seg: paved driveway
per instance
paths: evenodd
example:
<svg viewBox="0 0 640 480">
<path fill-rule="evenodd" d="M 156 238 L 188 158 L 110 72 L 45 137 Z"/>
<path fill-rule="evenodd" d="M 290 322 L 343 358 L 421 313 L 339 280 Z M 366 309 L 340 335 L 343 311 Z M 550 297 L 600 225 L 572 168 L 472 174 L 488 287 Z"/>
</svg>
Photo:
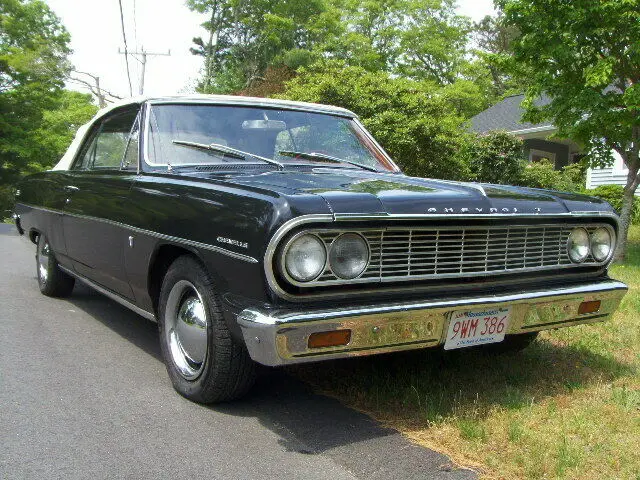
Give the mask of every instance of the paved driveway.
<svg viewBox="0 0 640 480">
<path fill-rule="evenodd" d="M 313 392 L 278 369 L 268 373 L 249 398 L 236 403 L 206 407 L 185 400 L 173 391 L 161 361 L 156 326 L 80 284 L 71 298 L 63 300 L 46 298 L 39 293 L 35 276 L 34 246 L 16 234 L 13 226 L 0 224 L 0 451 L 0 478 L 137 478 L 242 479 L 455 479 L 474 478 L 470 471 L 452 470 L 447 457 L 411 444 L 395 432 L 382 428 L 367 417 Z"/>
</svg>

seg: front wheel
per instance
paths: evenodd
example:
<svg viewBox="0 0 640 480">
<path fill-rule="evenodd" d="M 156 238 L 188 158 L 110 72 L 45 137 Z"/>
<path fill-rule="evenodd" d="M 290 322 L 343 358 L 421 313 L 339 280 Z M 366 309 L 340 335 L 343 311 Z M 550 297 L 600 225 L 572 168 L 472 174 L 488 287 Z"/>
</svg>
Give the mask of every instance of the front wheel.
<svg viewBox="0 0 640 480">
<path fill-rule="evenodd" d="M 175 260 L 165 276 L 161 289 L 158 313 L 161 349 L 168 373 L 175 389 L 186 398 L 201 403 L 211 403 L 231 400 L 241 397 L 250 389 L 255 380 L 255 365 L 245 348 L 232 338 L 223 317 L 219 298 L 215 292 L 212 279 L 204 267 L 191 256 L 182 256 Z"/>
<path fill-rule="evenodd" d="M 75 283 L 75 279 L 60 269 L 50 245 L 45 235 L 40 233 L 38 240 L 36 254 L 37 277 L 40 290 L 44 295 L 52 297 L 66 297 L 71 294 Z"/>
</svg>

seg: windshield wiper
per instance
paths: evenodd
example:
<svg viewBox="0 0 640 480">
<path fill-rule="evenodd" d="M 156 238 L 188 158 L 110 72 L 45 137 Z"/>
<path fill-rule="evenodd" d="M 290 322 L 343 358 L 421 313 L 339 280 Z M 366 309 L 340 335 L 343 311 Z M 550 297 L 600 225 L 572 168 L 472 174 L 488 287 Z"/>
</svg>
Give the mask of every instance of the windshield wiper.
<svg viewBox="0 0 640 480">
<path fill-rule="evenodd" d="M 207 144 L 178 140 L 172 140 L 172 144 L 183 146 L 205 150 L 221 153 L 230 157 L 242 160 L 246 160 L 247 156 L 249 156 L 263 161 L 266 163 L 278 166 L 279 169 L 284 169 L 283 164 L 274 160 L 252 153 L 239 150 L 223 145 L 215 143 Z"/>
<path fill-rule="evenodd" d="M 348 160 L 320 153 L 312 152 L 279 151 L 279 154 L 283 156 L 293 157 L 297 157 L 305 159 L 327 161 L 335 163 L 344 163 L 352 165 L 364 169 L 375 172 L 379 172 L 379 170 L 374 167 L 368 165 L 362 164 Z"/>
</svg>

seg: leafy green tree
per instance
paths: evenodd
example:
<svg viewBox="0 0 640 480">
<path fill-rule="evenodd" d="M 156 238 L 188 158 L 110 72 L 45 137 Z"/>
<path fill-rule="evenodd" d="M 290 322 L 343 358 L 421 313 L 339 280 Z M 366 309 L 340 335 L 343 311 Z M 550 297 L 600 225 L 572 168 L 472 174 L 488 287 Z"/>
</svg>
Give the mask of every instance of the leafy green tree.
<svg viewBox="0 0 640 480">
<path fill-rule="evenodd" d="M 458 153 L 466 138 L 462 126 L 463 118 L 456 114 L 444 98 L 434 94 L 433 85 L 428 82 L 422 82 L 401 78 L 395 78 L 384 72 L 369 72 L 362 67 L 346 66 L 340 62 L 330 61 L 302 70 L 298 76 L 287 84 L 287 88 L 281 97 L 294 100 L 323 103 L 345 107 L 357 113 L 366 126 L 407 174 L 418 176 L 449 179 L 467 179 L 468 175 L 466 164 Z"/>
<path fill-rule="evenodd" d="M 13 201 L 13 185 L 23 175 L 51 167 L 63 153 L 79 125 L 86 122 L 96 111 L 89 95 L 61 90 L 65 79 L 71 67 L 67 60 L 69 36 L 59 20 L 43 2 L 36 0 L 0 0 L 0 217 L 5 216 Z"/>
<path fill-rule="evenodd" d="M 616 258 L 624 258 L 634 196 L 640 181 L 640 0 L 576 0 L 572 1 L 540 0 L 497 0 L 504 12 L 506 24 L 517 29 L 519 33 L 513 44 L 513 58 L 527 74 L 526 119 L 536 122 L 550 118 L 558 128 L 558 135 L 585 143 L 590 152 L 589 158 L 592 166 L 611 164 L 613 150 L 621 156 L 628 170 L 621 213 L 621 228 Z M 551 103 L 542 107 L 535 106 L 533 101 L 543 93 L 551 96 Z"/>
<path fill-rule="evenodd" d="M 518 29 L 505 23 L 504 15 L 499 11 L 496 16 L 487 16 L 473 25 L 473 37 L 475 44 L 474 52 L 476 68 L 483 70 L 490 80 L 490 94 L 493 99 L 497 100 L 509 94 L 521 93 L 524 88 L 522 80 L 517 79 L 514 70 L 517 66 L 509 61 L 512 54 L 512 44 L 518 33 Z"/>
<path fill-rule="evenodd" d="M 55 95 L 62 87 L 70 66 L 66 59 L 70 51 L 68 46 L 69 36 L 59 20 L 42 1 L 0 0 L 0 185 L 15 180 L 30 159 L 39 154 L 38 148 L 33 142 L 32 134 L 42 123 L 44 110 L 55 108 Z"/>
<path fill-rule="evenodd" d="M 340 15 L 324 0 L 287 1 L 271 0 L 257 0 L 249 2 L 241 0 L 188 0 L 187 4 L 190 9 L 208 14 L 209 19 L 203 26 L 210 32 L 207 43 L 201 38 L 195 38 L 192 52 L 205 57 L 205 69 L 203 81 L 199 88 L 203 92 L 228 93 L 251 87 L 262 80 L 268 67 L 283 64 L 293 68 L 310 63 L 316 56 L 314 48 L 337 32 Z"/>
<path fill-rule="evenodd" d="M 456 13 L 456 0 L 410 0 L 405 13 L 406 24 L 400 36 L 400 57 L 398 71 L 405 76 L 416 79 L 425 79 L 432 80 L 442 85 L 451 84 L 459 77 L 462 68 L 467 62 L 467 45 L 471 28 L 469 19 Z"/>
</svg>

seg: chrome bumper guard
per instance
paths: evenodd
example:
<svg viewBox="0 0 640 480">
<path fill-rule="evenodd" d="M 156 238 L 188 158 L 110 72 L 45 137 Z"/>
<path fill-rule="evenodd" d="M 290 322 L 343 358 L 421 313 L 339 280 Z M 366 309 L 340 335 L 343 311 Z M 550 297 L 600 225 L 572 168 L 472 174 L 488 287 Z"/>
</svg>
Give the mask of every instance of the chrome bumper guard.
<svg viewBox="0 0 640 480">
<path fill-rule="evenodd" d="M 411 302 L 325 310 L 306 311 L 245 309 L 239 314 L 238 319 L 251 358 L 261 364 L 272 366 L 350 357 L 437 346 L 444 343 L 451 312 L 462 309 L 475 308 L 481 309 L 497 307 L 512 306 L 508 334 L 515 334 L 604 321 L 616 310 L 627 289 L 625 284 L 611 279 L 572 287 L 547 289 L 500 295 L 437 299 L 421 302 Z M 308 343 L 310 334 L 347 329 L 352 330 L 348 345 L 320 348 L 309 348 Z M 578 311 L 580 304 L 589 301 L 601 301 L 599 311 L 581 315 Z"/>
</svg>

